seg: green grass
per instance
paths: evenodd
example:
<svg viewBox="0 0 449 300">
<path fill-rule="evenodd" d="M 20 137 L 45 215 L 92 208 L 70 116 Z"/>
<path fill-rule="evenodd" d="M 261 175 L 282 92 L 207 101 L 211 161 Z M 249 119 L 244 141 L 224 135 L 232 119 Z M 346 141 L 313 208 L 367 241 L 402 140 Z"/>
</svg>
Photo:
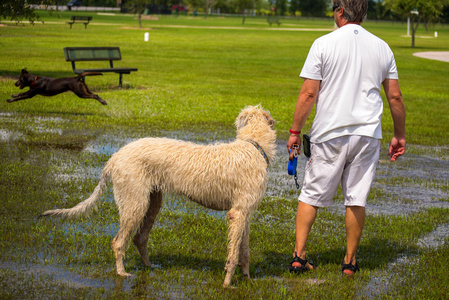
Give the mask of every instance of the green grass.
<svg viewBox="0 0 449 300">
<path fill-rule="evenodd" d="M 432 247 L 417 246 L 420 239 L 449 224 L 448 209 L 424 207 L 413 191 L 422 191 L 424 198 L 447 203 L 448 185 L 447 171 L 449 116 L 449 86 L 444 82 L 449 74 L 449 64 L 415 57 L 413 53 L 419 51 L 446 51 L 449 47 L 449 27 L 437 26 L 428 33 L 421 27 L 416 42 L 417 48 L 411 49 L 404 24 L 385 22 L 366 22 L 365 27 L 389 43 L 395 55 L 399 71 L 400 83 L 407 110 L 407 127 L 408 155 L 393 165 L 385 161 L 386 146 L 392 134 L 392 122 L 386 101 L 383 122 L 384 137 L 382 159 L 369 201 L 374 206 L 388 205 L 403 207 L 395 214 L 369 213 L 359 251 L 359 259 L 362 270 L 352 281 L 341 278 L 339 270 L 345 244 L 344 217 L 337 209 L 320 210 L 309 239 L 308 254 L 320 267 L 316 270 L 296 277 L 286 271 L 294 243 L 294 223 L 298 193 L 291 182 L 276 178 L 270 181 L 269 190 L 284 189 L 284 195 L 267 195 L 254 215 L 251 230 L 251 273 L 255 280 L 245 280 L 238 270 L 231 283 L 238 289 L 226 290 L 221 288 L 226 257 L 226 226 L 223 213 L 213 213 L 175 195 L 168 195 L 149 241 L 149 253 L 153 268 L 144 267 L 134 246 L 129 247 L 125 261 L 126 270 L 136 275 L 130 279 L 116 278 L 110 243 L 118 228 L 118 216 L 111 191 L 107 192 L 98 212 L 89 217 L 65 222 L 53 219 L 37 220 L 37 216 L 46 209 L 73 206 L 90 194 L 96 185 L 98 174 L 112 152 L 132 139 L 150 135 L 175 137 L 205 143 L 234 138 L 234 119 L 244 106 L 261 103 L 277 121 L 276 127 L 280 141 L 286 139 L 302 80 L 298 76 L 312 41 L 329 31 L 300 31 L 295 29 L 316 28 L 333 29 L 333 20 L 283 19 L 281 27 L 270 30 L 265 18 L 248 18 L 243 26 L 240 18 L 225 17 L 161 17 L 157 20 L 144 20 L 142 30 L 134 18 L 126 15 L 107 16 L 89 13 L 95 17 L 85 30 L 82 24 L 69 29 L 69 13 L 52 14 L 40 12 L 45 23 L 0 26 L 0 96 L 0 186 L 0 246 L 0 297 L 5 298 L 116 298 L 295 299 L 362 298 L 375 292 L 375 278 L 388 278 L 389 286 L 378 298 L 447 298 L 449 280 L 443 271 L 449 267 L 447 241 Z M 120 46 L 123 59 L 115 66 L 136 67 L 140 70 L 124 76 L 124 88 L 118 88 L 118 75 L 109 73 L 86 80 L 90 88 L 108 102 L 107 106 L 66 93 L 50 98 L 41 96 L 13 103 L 3 101 L 20 91 L 13 85 L 22 68 L 27 67 L 30 73 L 58 77 L 73 76 L 70 63 L 65 61 L 62 49 L 68 46 Z M 285 153 L 280 153 L 278 165 L 270 167 L 272 177 L 281 176 L 275 171 L 284 172 Z M 144 42 L 144 32 L 150 32 L 150 42 Z M 335 201 L 341 205 L 342 198 L 340 190 Z M 100 147 L 100 151 L 85 151 L 90 147 Z M 438 31 L 440 37 L 432 39 L 433 31 Z M 404 263 L 396 263 L 403 257 L 410 258 Z"/>
</svg>

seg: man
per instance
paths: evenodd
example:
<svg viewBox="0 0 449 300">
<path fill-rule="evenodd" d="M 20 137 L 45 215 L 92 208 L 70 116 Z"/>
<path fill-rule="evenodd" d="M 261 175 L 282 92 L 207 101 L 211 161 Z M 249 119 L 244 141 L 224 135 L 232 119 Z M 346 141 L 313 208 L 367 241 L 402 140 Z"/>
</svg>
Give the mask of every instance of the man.
<svg viewBox="0 0 449 300">
<path fill-rule="evenodd" d="M 368 5 L 368 0 L 333 0 L 334 19 L 338 29 L 333 32 L 319 38 L 313 43 L 300 75 L 304 80 L 297 102 L 287 147 L 289 152 L 294 144 L 301 145 L 300 132 L 316 102 L 316 113 L 311 129 L 311 157 L 307 164 L 296 217 L 296 239 L 294 257 L 289 270 L 297 273 L 314 268 L 306 259 L 305 245 L 311 228 L 316 217 L 318 208 L 330 206 L 339 184 L 341 183 L 346 209 L 345 223 L 346 227 L 347 250 L 342 265 L 342 274 L 352 275 L 359 270 L 356 258 L 356 254 L 364 225 L 366 200 L 374 177 L 380 151 L 381 127 L 381 119 L 383 104 L 380 92 L 383 85 L 394 123 L 394 134 L 389 147 L 389 154 L 392 162 L 405 152 L 405 109 L 398 81 L 398 76 L 393 53 L 385 42 L 370 33 L 360 26 L 366 16 Z"/>
</svg>

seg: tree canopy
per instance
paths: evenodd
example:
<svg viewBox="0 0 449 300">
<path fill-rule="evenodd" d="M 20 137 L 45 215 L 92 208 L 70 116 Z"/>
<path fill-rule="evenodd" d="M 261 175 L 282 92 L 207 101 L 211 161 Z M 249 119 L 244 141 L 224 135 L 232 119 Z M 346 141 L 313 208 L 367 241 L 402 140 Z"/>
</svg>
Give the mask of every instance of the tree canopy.
<svg viewBox="0 0 449 300">
<path fill-rule="evenodd" d="M 27 20 L 34 24 L 35 21 L 39 21 L 39 16 L 35 13 L 34 9 L 29 5 L 34 4 L 46 4 L 47 1 L 28 0 L 2 0 L 2 2 L 0 5 L 0 18 L 18 22 L 23 20 Z"/>
<path fill-rule="evenodd" d="M 411 22 L 412 36 L 412 40 L 411 47 L 414 48 L 415 44 L 415 34 L 418 27 L 421 22 L 427 23 L 435 21 L 442 15 L 443 8 L 448 1 L 446 0 L 384 0 L 383 5 L 389 10 L 398 15 L 404 19 L 409 17 Z"/>
</svg>

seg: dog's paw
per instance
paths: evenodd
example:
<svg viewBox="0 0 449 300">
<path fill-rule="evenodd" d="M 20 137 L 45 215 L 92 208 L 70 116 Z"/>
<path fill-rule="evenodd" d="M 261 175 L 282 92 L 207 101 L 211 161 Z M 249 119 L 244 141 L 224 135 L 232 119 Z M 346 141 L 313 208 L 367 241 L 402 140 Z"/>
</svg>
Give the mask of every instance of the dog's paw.
<svg viewBox="0 0 449 300">
<path fill-rule="evenodd" d="M 142 260 L 143 264 L 147 267 L 152 267 L 152 265 L 148 258 L 146 257 L 142 258 Z"/>
<path fill-rule="evenodd" d="M 14 99 L 7 99 L 6 101 L 9 103 L 14 102 Z"/>
<path fill-rule="evenodd" d="M 132 274 L 125 272 L 121 272 L 117 273 L 119 276 L 126 277 L 131 277 L 132 275 Z"/>
</svg>

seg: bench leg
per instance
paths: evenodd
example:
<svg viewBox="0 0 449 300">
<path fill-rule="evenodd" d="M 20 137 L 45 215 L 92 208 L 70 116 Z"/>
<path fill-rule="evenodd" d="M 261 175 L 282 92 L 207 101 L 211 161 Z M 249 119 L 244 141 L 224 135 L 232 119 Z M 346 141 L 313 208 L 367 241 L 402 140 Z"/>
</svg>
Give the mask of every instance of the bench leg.
<svg viewBox="0 0 449 300">
<path fill-rule="evenodd" d="M 86 30 L 87 28 L 87 24 L 89 23 L 84 23 L 85 27 Z"/>
<path fill-rule="evenodd" d="M 121 89 L 122 85 L 122 75 L 124 74 L 120 73 L 119 74 L 119 86 Z"/>
</svg>

